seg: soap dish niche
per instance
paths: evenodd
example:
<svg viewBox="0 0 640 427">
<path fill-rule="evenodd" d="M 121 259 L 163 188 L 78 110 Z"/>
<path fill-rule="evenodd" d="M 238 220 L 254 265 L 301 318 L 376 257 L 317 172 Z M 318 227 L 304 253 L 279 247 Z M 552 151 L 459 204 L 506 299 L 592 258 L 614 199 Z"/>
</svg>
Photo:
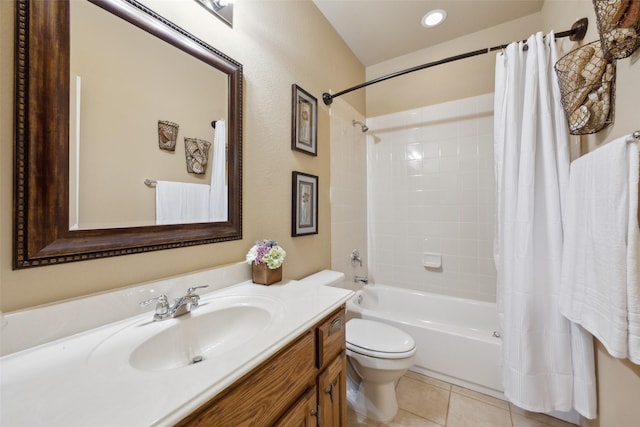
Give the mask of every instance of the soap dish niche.
<svg viewBox="0 0 640 427">
<path fill-rule="evenodd" d="M 423 265 L 427 270 L 432 271 L 442 271 L 442 257 L 441 253 L 433 252 L 423 252 Z"/>
</svg>

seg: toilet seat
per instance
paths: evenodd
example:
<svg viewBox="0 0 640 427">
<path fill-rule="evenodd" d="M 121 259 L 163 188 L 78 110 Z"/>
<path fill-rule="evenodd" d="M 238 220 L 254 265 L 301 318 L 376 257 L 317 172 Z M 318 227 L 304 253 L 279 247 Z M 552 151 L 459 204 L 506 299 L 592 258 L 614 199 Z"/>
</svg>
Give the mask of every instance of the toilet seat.
<svg viewBox="0 0 640 427">
<path fill-rule="evenodd" d="M 401 330 L 389 325 L 380 322 L 362 319 L 352 319 L 347 322 L 346 329 L 346 336 L 347 348 L 352 351 L 366 356 L 387 359 L 398 359 L 411 357 L 415 354 L 416 348 L 414 339 L 408 334 Z"/>
</svg>

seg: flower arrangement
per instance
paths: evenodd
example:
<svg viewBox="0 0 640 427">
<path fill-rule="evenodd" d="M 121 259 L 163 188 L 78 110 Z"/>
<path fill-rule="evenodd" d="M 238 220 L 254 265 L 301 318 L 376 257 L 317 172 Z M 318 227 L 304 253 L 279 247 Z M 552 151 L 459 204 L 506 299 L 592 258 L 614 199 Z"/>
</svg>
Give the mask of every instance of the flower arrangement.
<svg viewBox="0 0 640 427">
<path fill-rule="evenodd" d="M 281 248 L 276 240 L 265 240 L 261 241 L 257 241 L 253 247 L 248 252 L 246 256 L 246 262 L 250 264 L 257 264 L 255 265 L 265 264 L 269 269 L 274 270 L 281 267 L 284 261 L 286 254 L 285 250 Z"/>
</svg>

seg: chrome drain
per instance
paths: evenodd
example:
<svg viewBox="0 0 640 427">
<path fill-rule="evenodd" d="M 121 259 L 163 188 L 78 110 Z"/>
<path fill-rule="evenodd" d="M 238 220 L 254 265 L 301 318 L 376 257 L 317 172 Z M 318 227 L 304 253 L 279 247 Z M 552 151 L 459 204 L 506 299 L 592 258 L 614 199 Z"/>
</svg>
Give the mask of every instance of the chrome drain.
<svg viewBox="0 0 640 427">
<path fill-rule="evenodd" d="M 203 361 L 203 356 L 199 355 L 192 357 L 192 364 L 195 364 Z"/>
</svg>

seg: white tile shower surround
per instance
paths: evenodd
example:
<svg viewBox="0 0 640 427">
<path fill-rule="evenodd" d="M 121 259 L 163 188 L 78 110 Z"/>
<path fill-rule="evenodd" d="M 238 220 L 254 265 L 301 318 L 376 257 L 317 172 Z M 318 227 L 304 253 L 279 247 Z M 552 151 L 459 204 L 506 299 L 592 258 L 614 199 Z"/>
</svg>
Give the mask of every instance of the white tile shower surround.
<svg viewBox="0 0 640 427">
<path fill-rule="evenodd" d="M 496 274 L 493 257 L 495 186 L 493 154 L 493 93 L 450 102 L 368 119 L 369 137 L 374 141 L 368 144 L 368 169 L 369 272 L 374 281 L 389 285 L 487 301 L 496 301 Z M 423 268 L 423 256 L 425 252 L 442 253 L 442 267 L 438 269 Z"/>
</svg>

